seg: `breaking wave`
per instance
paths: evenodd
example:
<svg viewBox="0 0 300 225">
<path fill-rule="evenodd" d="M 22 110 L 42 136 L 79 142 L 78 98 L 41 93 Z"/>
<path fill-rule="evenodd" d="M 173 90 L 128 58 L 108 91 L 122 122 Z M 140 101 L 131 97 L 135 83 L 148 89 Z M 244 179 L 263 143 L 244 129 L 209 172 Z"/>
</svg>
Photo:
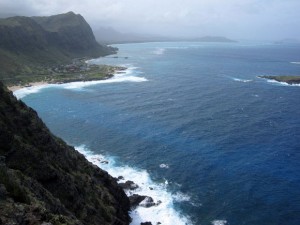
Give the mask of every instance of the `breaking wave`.
<svg viewBox="0 0 300 225">
<path fill-rule="evenodd" d="M 116 72 L 112 78 L 104 80 L 90 81 L 85 81 L 75 82 L 60 84 L 46 84 L 35 86 L 21 88 L 21 89 L 14 91 L 14 95 L 19 99 L 26 97 L 26 96 L 31 94 L 40 92 L 42 89 L 49 88 L 58 88 L 71 89 L 75 89 L 79 90 L 85 87 L 100 84 L 116 83 L 125 82 L 143 82 L 148 81 L 145 77 L 141 77 L 135 76 L 136 71 L 137 67 L 130 67 L 125 70 Z"/>
<path fill-rule="evenodd" d="M 83 145 L 75 147 L 75 149 L 84 155 L 89 161 L 105 170 L 114 177 L 122 177 L 119 182 L 124 182 L 128 180 L 132 181 L 139 186 L 134 190 L 125 191 L 128 196 L 135 194 L 149 196 L 153 199 L 156 205 L 149 208 L 142 206 L 143 201 L 137 208 L 130 212 L 132 219 L 131 225 L 140 225 L 141 222 L 152 222 L 153 225 L 159 223 L 166 225 L 180 225 L 193 224 L 188 217 L 184 216 L 174 208 L 174 203 L 177 202 L 190 201 L 190 197 L 186 194 L 179 192 L 173 194 L 168 191 L 167 188 L 169 184 L 168 179 L 161 183 L 157 183 L 152 180 L 149 174 L 146 170 L 142 170 L 128 166 L 117 166 L 114 157 L 107 157 L 99 154 L 95 154 Z"/>
</svg>

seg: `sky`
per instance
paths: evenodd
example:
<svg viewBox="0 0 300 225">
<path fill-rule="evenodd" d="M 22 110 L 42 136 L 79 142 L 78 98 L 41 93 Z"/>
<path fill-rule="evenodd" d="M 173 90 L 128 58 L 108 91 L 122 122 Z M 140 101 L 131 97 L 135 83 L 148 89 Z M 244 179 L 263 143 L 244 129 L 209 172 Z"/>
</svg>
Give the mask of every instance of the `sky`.
<svg viewBox="0 0 300 225">
<path fill-rule="evenodd" d="M 45 16 L 63 13 L 71 11 L 84 17 L 95 31 L 100 27 L 111 27 L 120 32 L 148 34 L 161 36 L 184 37 L 219 36 L 223 36 L 234 39 L 263 40 L 279 40 L 288 38 L 300 40 L 300 0 L 0 0 L 0 16 L 5 17 L 14 15 L 31 16 Z"/>
</svg>

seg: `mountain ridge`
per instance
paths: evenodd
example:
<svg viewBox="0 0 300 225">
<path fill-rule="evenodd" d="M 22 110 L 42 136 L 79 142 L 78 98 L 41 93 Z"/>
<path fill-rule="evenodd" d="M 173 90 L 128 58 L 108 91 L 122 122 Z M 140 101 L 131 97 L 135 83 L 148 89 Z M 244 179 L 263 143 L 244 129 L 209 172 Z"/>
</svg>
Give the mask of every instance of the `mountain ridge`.
<svg viewBox="0 0 300 225">
<path fill-rule="evenodd" d="M 16 75 L 29 73 L 32 69 L 46 65 L 52 65 L 66 63 L 70 63 L 73 58 L 82 57 L 94 58 L 115 53 L 117 49 L 102 45 L 97 42 L 89 25 L 81 15 L 70 12 L 67 13 L 46 17 L 23 17 L 19 16 L 2 19 L 0 19 L 0 73 L 1 78 L 8 78 Z"/>
</svg>

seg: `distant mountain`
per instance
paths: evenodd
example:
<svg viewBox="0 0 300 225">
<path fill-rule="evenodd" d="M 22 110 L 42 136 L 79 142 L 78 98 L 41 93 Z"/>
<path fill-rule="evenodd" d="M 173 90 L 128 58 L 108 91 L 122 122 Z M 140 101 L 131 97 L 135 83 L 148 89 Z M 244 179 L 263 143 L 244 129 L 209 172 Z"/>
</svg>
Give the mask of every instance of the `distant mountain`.
<svg viewBox="0 0 300 225">
<path fill-rule="evenodd" d="M 101 43 L 108 44 L 132 43 L 145 42 L 162 42 L 177 41 L 198 42 L 236 42 L 236 41 L 229 39 L 225 37 L 215 36 L 209 36 L 194 38 L 169 37 L 162 36 L 148 35 L 128 33 L 122 33 L 117 31 L 110 27 L 99 27 L 96 29 L 94 29 L 95 36 L 97 41 Z"/>
<path fill-rule="evenodd" d="M 163 37 L 158 37 L 150 35 L 146 35 L 129 33 L 124 33 L 117 31 L 110 27 L 99 27 L 95 29 L 94 28 L 94 32 L 96 39 L 99 43 L 110 44 L 130 43 L 145 42 L 164 41 L 168 40 L 167 38 Z"/>
<path fill-rule="evenodd" d="M 4 19 L 0 19 L 0 68 L 1 76 L 24 73 L 32 66 L 54 64 L 66 62 L 70 62 L 72 58 L 79 57 L 97 57 L 107 55 L 115 52 L 114 48 L 109 47 L 98 44 L 89 25 L 81 15 L 70 12 L 69 13 L 46 17 L 13 17 Z"/>
<path fill-rule="evenodd" d="M 299 44 L 300 42 L 300 41 L 296 39 L 292 39 L 288 38 L 289 39 L 284 39 L 274 42 L 276 44 Z"/>
<path fill-rule="evenodd" d="M 187 41 L 203 42 L 233 42 L 231 43 L 237 42 L 237 41 L 229 39 L 225 37 L 219 36 L 203 36 L 205 37 L 193 38 L 189 39 L 188 37 Z"/>
</svg>

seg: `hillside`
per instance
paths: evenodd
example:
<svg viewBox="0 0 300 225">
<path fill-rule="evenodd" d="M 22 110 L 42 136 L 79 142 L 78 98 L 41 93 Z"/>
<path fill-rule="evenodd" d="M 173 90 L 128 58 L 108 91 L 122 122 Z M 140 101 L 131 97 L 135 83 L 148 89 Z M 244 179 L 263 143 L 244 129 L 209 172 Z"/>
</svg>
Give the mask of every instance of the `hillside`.
<svg viewBox="0 0 300 225">
<path fill-rule="evenodd" d="M 106 172 L 91 164 L 79 153 L 60 139 L 50 133 L 35 111 L 19 101 L 0 83 L 0 224 L 55 224 L 82 225 L 106 225 L 110 224 L 119 225 L 129 224 L 130 219 L 128 215 L 129 207 L 129 201 L 123 190 L 119 187 L 114 179 Z"/>
<path fill-rule="evenodd" d="M 15 75 L 25 74 L 29 74 L 38 67 L 40 67 L 65 63 L 70 63 L 73 58 L 82 57 L 99 57 L 114 53 L 116 49 L 98 44 L 89 25 L 80 14 L 69 13 L 46 17 L 13 17 L 4 19 L 0 19 L 0 76 L 1 80 L 8 79 Z"/>
</svg>

